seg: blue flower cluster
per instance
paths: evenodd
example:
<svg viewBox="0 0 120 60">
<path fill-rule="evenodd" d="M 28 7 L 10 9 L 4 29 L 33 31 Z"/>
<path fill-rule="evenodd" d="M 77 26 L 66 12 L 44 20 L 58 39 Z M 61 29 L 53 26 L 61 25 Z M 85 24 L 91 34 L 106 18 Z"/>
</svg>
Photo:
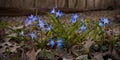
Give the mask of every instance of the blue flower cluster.
<svg viewBox="0 0 120 60">
<path fill-rule="evenodd" d="M 52 26 L 53 25 L 48 26 L 45 22 L 45 21 L 40 19 L 39 17 L 32 15 L 28 17 L 25 21 L 25 25 L 27 26 L 32 25 L 35 20 L 38 21 L 37 27 L 38 26 L 41 28 L 46 32 L 50 30 L 51 30 Z M 47 25 L 47 27 L 44 26 Z"/>
<path fill-rule="evenodd" d="M 63 16 L 64 15 L 63 12 L 62 12 L 59 10 L 57 10 L 57 7 L 54 7 L 50 12 L 51 14 L 55 14 L 55 17 L 58 18 Z"/>
<path fill-rule="evenodd" d="M 40 28 L 44 28 L 45 24 L 45 22 L 39 18 L 38 20 L 38 24 L 37 24 Z"/>
<path fill-rule="evenodd" d="M 35 20 L 37 20 L 37 17 L 33 15 L 32 15 L 28 16 L 28 17 L 25 21 L 25 26 L 27 26 L 32 25 Z"/>
<path fill-rule="evenodd" d="M 50 39 L 47 45 L 51 46 L 52 48 L 56 45 L 57 48 L 63 48 L 64 43 L 63 45 L 64 41 L 61 37 L 60 40 L 59 38 L 56 42 L 54 39 Z"/>
<path fill-rule="evenodd" d="M 79 15 L 77 14 L 72 14 L 71 19 L 71 23 L 76 23 L 79 17 Z M 81 25 L 78 31 L 86 31 L 87 28 L 84 22 L 84 18 L 81 19 L 82 23 L 82 27 Z"/>
<path fill-rule="evenodd" d="M 37 27 L 45 31 L 46 32 L 50 31 L 53 27 L 52 25 L 48 25 L 45 21 L 36 16 L 32 15 L 28 16 L 28 17 L 25 21 L 25 26 L 29 27 L 29 26 L 33 25 L 33 22 L 36 21 L 37 21 Z M 51 46 L 52 48 L 56 46 L 58 48 L 63 48 L 64 43 L 63 45 L 64 41 L 61 37 L 60 39 L 50 39 L 47 45 Z M 56 7 L 52 8 L 52 10 L 50 12 L 50 13 L 55 15 L 56 18 L 59 18 L 63 16 L 64 15 L 63 12 L 62 12 L 59 10 L 57 10 L 57 7 Z M 105 26 L 109 24 L 110 24 L 110 22 L 108 18 L 106 18 L 102 17 L 99 21 L 99 26 L 102 26 L 100 27 Z M 82 17 L 81 21 L 82 23 L 78 30 L 76 31 L 80 32 L 78 31 L 83 31 L 83 32 L 87 30 L 87 27 L 83 17 Z M 79 17 L 79 15 L 77 14 L 72 14 L 70 21 L 72 24 L 76 23 Z M 32 40 L 36 39 L 37 37 L 38 39 L 37 32 L 33 32 L 27 35 L 30 36 Z M 20 35 L 23 36 L 24 36 L 24 31 L 21 31 Z"/>
<path fill-rule="evenodd" d="M 33 21 L 37 21 L 38 22 L 37 25 L 38 27 L 46 32 L 47 32 L 52 29 L 52 25 L 47 25 L 43 19 L 42 21 L 39 17 L 32 15 L 28 16 L 28 17 L 25 21 L 25 26 L 29 27 L 30 26 L 35 22 Z M 37 32 L 33 32 L 29 34 L 26 36 L 30 36 L 32 39 L 33 41 L 36 37 L 37 39 Z M 24 31 L 23 31 L 19 34 L 23 36 L 24 35 Z"/>
<path fill-rule="evenodd" d="M 102 26 L 100 27 L 105 26 L 110 24 L 110 22 L 108 18 L 106 18 L 102 17 L 99 21 L 99 26 Z"/>
</svg>

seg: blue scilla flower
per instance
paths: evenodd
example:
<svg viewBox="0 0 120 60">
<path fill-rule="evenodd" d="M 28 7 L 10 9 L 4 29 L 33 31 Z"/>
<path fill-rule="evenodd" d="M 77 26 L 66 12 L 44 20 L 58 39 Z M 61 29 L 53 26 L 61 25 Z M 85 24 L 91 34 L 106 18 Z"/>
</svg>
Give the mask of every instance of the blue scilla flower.
<svg viewBox="0 0 120 60">
<path fill-rule="evenodd" d="M 47 27 L 45 27 L 43 28 L 45 32 L 47 32 L 53 28 L 53 26 L 51 25 Z"/>
<path fill-rule="evenodd" d="M 86 31 L 87 28 L 86 25 L 83 24 L 80 28 L 80 31 Z"/>
<path fill-rule="evenodd" d="M 31 15 L 29 17 L 28 15 L 28 20 L 32 20 L 33 21 L 37 20 L 37 16 Z"/>
<path fill-rule="evenodd" d="M 31 20 L 26 19 L 25 22 L 26 27 L 27 26 L 32 25 L 33 21 Z"/>
<path fill-rule="evenodd" d="M 71 21 L 73 23 L 75 23 L 77 20 L 79 16 L 77 15 L 79 14 L 72 14 Z"/>
<path fill-rule="evenodd" d="M 64 42 L 62 38 L 60 40 L 56 41 L 57 47 L 58 48 L 63 48 L 63 44 Z"/>
<path fill-rule="evenodd" d="M 40 28 L 44 28 L 45 24 L 45 22 L 44 21 L 39 19 L 38 21 L 38 25 Z"/>
<path fill-rule="evenodd" d="M 47 45 L 51 46 L 53 48 L 55 46 L 55 42 L 54 39 L 50 39 Z"/>
<path fill-rule="evenodd" d="M 56 7 L 55 8 L 54 6 L 50 12 L 51 14 L 55 14 L 56 12 Z"/>
<path fill-rule="evenodd" d="M 27 35 L 30 36 L 32 39 L 33 40 L 37 38 L 37 32 L 33 32 L 30 34 Z"/>
<path fill-rule="evenodd" d="M 55 14 L 55 17 L 59 18 L 60 17 L 64 15 L 63 12 L 62 13 L 59 9 Z"/>
<path fill-rule="evenodd" d="M 28 25 L 32 25 L 32 24 L 36 19 L 37 21 L 37 17 L 33 15 L 32 15 L 28 16 L 28 17 L 25 21 L 25 25 L 28 26 Z"/>
<path fill-rule="evenodd" d="M 99 26 L 104 26 L 104 23 L 101 21 L 99 21 Z"/>
<path fill-rule="evenodd" d="M 52 29 L 49 27 L 45 27 L 43 28 L 45 32 L 47 32 Z"/>
<path fill-rule="evenodd" d="M 106 18 L 102 17 L 99 22 L 99 26 L 105 26 L 109 24 L 110 22 L 108 18 Z"/>
</svg>

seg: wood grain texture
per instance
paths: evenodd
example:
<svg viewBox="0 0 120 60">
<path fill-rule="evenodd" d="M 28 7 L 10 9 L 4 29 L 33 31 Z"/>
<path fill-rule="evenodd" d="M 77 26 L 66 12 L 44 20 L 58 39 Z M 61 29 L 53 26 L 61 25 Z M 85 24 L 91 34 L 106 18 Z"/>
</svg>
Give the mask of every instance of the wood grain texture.
<svg viewBox="0 0 120 60">
<path fill-rule="evenodd" d="M 86 0 L 77 0 L 76 10 L 77 9 L 85 9 L 85 4 L 86 6 L 85 1 Z"/>
<path fill-rule="evenodd" d="M 49 1 L 50 0 L 37 0 L 36 4 L 37 2 L 37 8 L 50 8 L 48 7 L 52 5 L 48 5 L 50 4 Z"/>
<path fill-rule="evenodd" d="M 82 10 L 87 9 L 105 9 L 109 7 L 120 7 L 120 0 L 0 0 L 0 7 L 16 8 L 25 9 L 40 8 L 46 8 L 44 9 L 49 8 L 53 8 L 51 7 L 57 6 L 59 8 L 67 8 L 80 9 L 84 9 Z M 36 1 L 38 2 L 35 2 Z"/>
<path fill-rule="evenodd" d="M 3 7 L 8 8 L 6 7 L 11 8 L 32 8 L 34 5 L 34 0 L 0 0 L 0 7 Z"/>
<path fill-rule="evenodd" d="M 65 0 L 55 0 L 55 5 L 59 8 L 67 8 L 65 7 L 66 1 Z"/>
<path fill-rule="evenodd" d="M 114 0 L 113 3 L 114 8 L 116 8 L 120 9 L 120 0 Z"/>
<path fill-rule="evenodd" d="M 68 3 L 68 8 L 75 8 L 77 3 L 77 0 L 69 0 Z"/>
<path fill-rule="evenodd" d="M 1 13 L 7 13 L 9 12 L 4 12 L 7 11 L 10 9 L 9 13 L 11 11 L 14 12 L 14 9 L 16 13 L 17 11 L 18 10 L 18 12 L 21 12 L 21 10 L 24 11 L 25 9 L 25 12 L 30 11 L 32 11 L 34 13 L 36 8 L 37 10 L 38 8 L 39 13 L 48 11 L 52 8 L 56 6 L 59 7 L 57 8 L 65 12 L 71 12 L 76 11 L 74 12 L 78 11 L 76 12 L 81 11 L 89 11 L 93 10 L 91 11 L 96 10 L 94 11 L 98 10 L 111 9 L 120 9 L 120 0 L 0 0 L 0 8 L 4 8 L 7 10 L 3 11 L 4 10 L 0 10 Z M 16 8 L 17 10 L 15 10 Z"/>
<path fill-rule="evenodd" d="M 100 9 L 101 4 L 101 0 L 95 0 L 95 9 Z"/>
<path fill-rule="evenodd" d="M 95 4 L 94 6 L 95 3 L 95 0 L 87 0 L 87 9 L 94 9 L 95 8 Z"/>
</svg>

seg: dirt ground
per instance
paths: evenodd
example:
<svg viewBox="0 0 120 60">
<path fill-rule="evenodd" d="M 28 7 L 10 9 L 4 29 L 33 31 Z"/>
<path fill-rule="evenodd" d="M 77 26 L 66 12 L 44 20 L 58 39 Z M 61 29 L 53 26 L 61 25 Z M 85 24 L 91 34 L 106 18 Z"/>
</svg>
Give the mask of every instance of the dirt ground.
<svg viewBox="0 0 120 60">
<path fill-rule="evenodd" d="M 92 20 L 96 20 L 100 18 L 101 17 L 107 17 L 112 20 L 116 20 L 119 21 L 120 19 L 120 10 L 119 9 L 117 10 L 112 10 L 98 11 L 92 11 L 80 12 L 76 12 L 80 14 L 80 17 L 84 17 Z M 1 18 L 0 16 L 0 20 L 7 20 L 11 21 L 12 19 L 12 21 L 16 20 L 16 23 L 18 21 L 25 20 L 26 16 L 2 16 Z M 71 13 L 65 13 L 65 15 L 61 18 L 66 20 L 70 18 L 71 14 Z M 44 20 L 48 20 L 48 19 L 45 14 L 41 14 L 43 15 L 38 15 Z M 75 12 L 74 12 L 73 13 L 77 13 Z"/>
<path fill-rule="evenodd" d="M 93 11 L 83 12 L 77 13 L 81 16 L 80 17 L 78 20 L 80 20 L 83 16 L 85 19 L 94 20 L 98 20 L 102 17 L 107 17 L 116 25 L 113 27 L 119 31 L 120 29 L 120 10 L 108 10 L 106 11 Z M 19 25 L 23 25 L 24 22 L 27 17 L 28 16 L 2 16 L 4 17 L 0 17 L 0 20 L 4 20 L 9 22 L 12 26 L 17 26 L 19 23 Z M 62 18 L 60 18 L 61 21 L 69 23 L 70 22 L 71 14 L 72 13 L 67 13 L 65 14 L 64 15 Z M 45 15 L 39 15 L 41 19 L 46 21 L 49 22 L 49 18 Z"/>
</svg>

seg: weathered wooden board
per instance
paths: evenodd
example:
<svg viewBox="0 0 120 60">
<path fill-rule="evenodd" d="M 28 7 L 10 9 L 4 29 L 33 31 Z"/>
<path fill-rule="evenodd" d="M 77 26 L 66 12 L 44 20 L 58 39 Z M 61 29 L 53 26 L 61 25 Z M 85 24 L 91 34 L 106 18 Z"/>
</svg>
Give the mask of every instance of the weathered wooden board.
<svg viewBox="0 0 120 60">
<path fill-rule="evenodd" d="M 68 3 L 68 8 L 75 8 L 77 3 L 77 0 L 69 0 Z"/>
<path fill-rule="evenodd" d="M 55 5 L 55 1 L 54 0 L 50 1 L 52 0 L 37 0 L 35 1 L 37 6 L 35 7 L 40 8 L 50 8 L 54 6 Z"/>
<path fill-rule="evenodd" d="M 12 3 L 12 1 L 8 0 L 0 0 L 0 7 L 11 7 Z"/>
<path fill-rule="evenodd" d="M 32 8 L 51 8 L 55 6 L 59 7 L 60 8 L 67 8 L 80 9 L 84 9 L 82 10 L 87 9 L 105 9 L 109 7 L 116 7 L 116 5 L 119 7 L 118 5 L 120 5 L 120 1 L 118 0 L 0 0 L 0 7 L 4 7 L 15 8 L 21 8 L 19 9 L 24 8 L 24 9 L 27 8 L 25 9 Z"/>
<path fill-rule="evenodd" d="M 19 9 L 23 8 L 25 9 L 32 8 L 34 5 L 34 0 L 0 0 L 0 7 L 4 7 L 8 8 L 6 7 L 11 8 L 21 8 Z"/>
<path fill-rule="evenodd" d="M 95 9 L 100 9 L 101 4 L 101 0 L 95 0 Z"/>
<path fill-rule="evenodd" d="M 84 11 L 89 10 L 87 11 L 93 10 L 97 10 L 101 9 L 99 10 L 105 9 L 112 8 L 116 9 L 114 8 L 119 8 L 120 10 L 120 0 L 0 0 L 0 8 L 4 8 L 9 10 L 9 8 L 12 9 L 10 8 L 16 9 L 20 9 L 20 12 L 22 9 L 22 11 L 26 10 L 27 11 L 35 11 L 35 9 L 38 9 L 40 13 L 41 11 L 43 12 L 47 11 L 52 8 L 56 6 L 57 7 L 64 11 L 68 12 L 71 11 Z M 4 11 L 3 10 L 1 11 L 0 9 L 0 12 Z M 13 10 L 12 12 L 14 12 Z"/>
<path fill-rule="evenodd" d="M 120 10 L 120 0 L 114 0 L 114 5 L 113 3 L 114 8 L 119 8 Z"/>
<path fill-rule="evenodd" d="M 66 1 L 65 0 L 55 0 L 55 5 L 59 8 L 67 8 L 65 7 Z"/>
<path fill-rule="evenodd" d="M 86 7 L 86 0 L 78 0 L 76 1 L 77 3 L 78 4 L 74 7 L 77 9 L 85 9 Z"/>
<path fill-rule="evenodd" d="M 100 9 L 106 9 L 109 4 L 107 4 L 107 1 L 109 0 L 101 0 L 101 4 Z"/>
<path fill-rule="evenodd" d="M 94 9 L 95 7 L 95 0 L 87 0 L 87 9 Z"/>
</svg>

